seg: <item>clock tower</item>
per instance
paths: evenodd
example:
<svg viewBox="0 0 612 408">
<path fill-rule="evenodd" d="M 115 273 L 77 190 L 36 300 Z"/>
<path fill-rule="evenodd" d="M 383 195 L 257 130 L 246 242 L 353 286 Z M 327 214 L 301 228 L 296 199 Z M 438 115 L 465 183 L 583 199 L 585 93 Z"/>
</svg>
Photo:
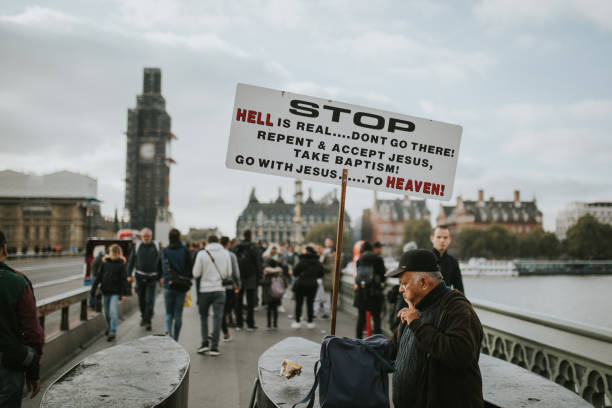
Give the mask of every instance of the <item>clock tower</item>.
<svg viewBox="0 0 612 408">
<path fill-rule="evenodd" d="M 125 206 L 130 218 L 129 224 L 131 228 L 140 229 L 146 227 L 154 230 L 156 222 L 168 214 L 169 198 L 169 182 L 170 164 L 174 161 L 169 157 L 170 143 L 174 136 L 171 132 L 171 119 L 165 109 L 165 100 L 161 93 L 161 70 L 157 68 L 144 68 L 143 95 L 138 95 L 136 108 L 128 109 L 126 175 Z"/>
</svg>

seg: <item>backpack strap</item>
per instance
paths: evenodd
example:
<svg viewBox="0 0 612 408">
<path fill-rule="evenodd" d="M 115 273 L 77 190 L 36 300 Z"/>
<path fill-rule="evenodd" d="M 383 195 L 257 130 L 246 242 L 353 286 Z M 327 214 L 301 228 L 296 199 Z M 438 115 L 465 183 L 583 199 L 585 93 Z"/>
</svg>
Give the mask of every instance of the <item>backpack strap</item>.
<svg viewBox="0 0 612 408">
<path fill-rule="evenodd" d="M 313 408 L 315 400 L 315 392 L 318 385 L 320 375 L 319 377 L 320 370 L 318 369 L 320 362 L 318 359 L 314 367 L 315 381 L 312 387 L 306 397 L 299 402 L 295 404 L 291 407 L 294 408 L 298 405 L 308 402 L 307 408 Z"/>
<path fill-rule="evenodd" d="M 385 372 L 393 372 L 395 368 L 394 365 L 395 362 L 385 358 L 381 356 L 379 352 L 362 339 L 357 339 L 357 342 L 376 357 L 376 358 L 382 365 Z"/>
</svg>

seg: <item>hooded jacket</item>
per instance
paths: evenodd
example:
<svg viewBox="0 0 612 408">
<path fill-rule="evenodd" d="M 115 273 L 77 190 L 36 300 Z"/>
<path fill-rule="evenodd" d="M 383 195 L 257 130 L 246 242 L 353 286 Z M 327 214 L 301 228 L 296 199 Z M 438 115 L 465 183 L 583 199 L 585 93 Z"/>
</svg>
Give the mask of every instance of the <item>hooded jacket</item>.
<svg viewBox="0 0 612 408">
<path fill-rule="evenodd" d="M 307 252 L 300 255 L 298 263 L 294 269 L 293 274 L 296 278 L 295 289 L 315 289 L 318 287 L 317 280 L 323 277 L 324 271 L 323 266 L 320 262 L 316 253 L 312 252 Z"/>
<path fill-rule="evenodd" d="M 200 292 L 212 292 L 221 291 L 225 292 L 225 288 L 222 284 L 222 279 L 231 277 L 232 273 L 231 259 L 229 252 L 222 247 L 219 243 L 209 243 L 204 250 L 199 251 L 196 257 L 193 268 L 193 277 L 197 278 L 201 278 L 199 288 Z M 214 262 L 210 257 L 214 258 Z"/>
<path fill-rule="evenodd" d="M 126 268 L 124 263 L 120 258 L 113 260 L 109 257 L 105 257 L 100 267 L 97 275 L 91 289 L 92 296 L 95 296 L 97 287 L 100 286 L 103 295 L 129 295 L 130 292 L 127 280 Z"/>
</svg>

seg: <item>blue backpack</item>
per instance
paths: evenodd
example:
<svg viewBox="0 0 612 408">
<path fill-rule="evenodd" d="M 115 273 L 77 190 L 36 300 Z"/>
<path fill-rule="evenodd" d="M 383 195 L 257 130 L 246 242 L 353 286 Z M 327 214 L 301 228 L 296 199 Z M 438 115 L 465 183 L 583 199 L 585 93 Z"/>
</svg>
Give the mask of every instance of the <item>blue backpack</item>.
<svg viewBox="0 0 612 408">
<path fill-rule="evenodd" d="M 321 408 L 390 408 L 389 395 L 388 374 L 394 370 L 394 362 L 389 358 L 392 354 L 392 343 L 382 335 L 375 335 L 363 340 L 328 335 L 324 337 L 321 348 L 320 359 L 315 366 L 315 383 L 307 396 L 301 401 L 293 406 L 308 402 L 307 408 L 312 408 L 315 401 L 315 390 L 319 384 L 319 400 Z"/>
</svg>

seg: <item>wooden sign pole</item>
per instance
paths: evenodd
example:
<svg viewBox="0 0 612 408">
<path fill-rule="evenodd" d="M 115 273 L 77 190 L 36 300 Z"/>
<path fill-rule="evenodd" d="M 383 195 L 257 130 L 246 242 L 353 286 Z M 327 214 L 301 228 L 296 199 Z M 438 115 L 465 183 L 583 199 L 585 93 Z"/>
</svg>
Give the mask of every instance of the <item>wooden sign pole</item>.
<svg viewBox="0 0 612 408">
<path fill-rule="evenodd" d="M 342 177 L 341 196 L 338 219 L 338 223 L 336 245 L 335 268 L 334 271 L 334 279 L 331 310 L 330 329 L 330 334 L 335 336 L 336 323 L 337 307 L 339 290 L 340 276 L 341 273 L 340 268 L 340 263 L 342 251 L 343 226 L 344 220 L 345 199 L 348 174 L 348 169 L 343 169 Z"/>
</svg>

